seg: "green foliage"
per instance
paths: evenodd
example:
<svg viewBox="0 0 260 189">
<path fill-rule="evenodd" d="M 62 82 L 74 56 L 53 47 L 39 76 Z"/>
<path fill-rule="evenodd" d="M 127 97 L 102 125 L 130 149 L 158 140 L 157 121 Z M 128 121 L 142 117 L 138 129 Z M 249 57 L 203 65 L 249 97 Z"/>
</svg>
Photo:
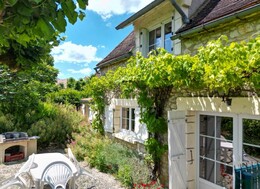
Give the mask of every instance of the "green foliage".
<svg viewBox="0 0 260 189">
<path fill-rule="evenodd" d="M 0 111 L 0 125 L 1 125 L 0 129 L 0 133 L 3 133 L 7 131 L 11 131 L 15 128 L 14 125 L 14 117 L 10 114 L 4 114 L 4 113 Z"/>
<path fill-rule="evenodd" d="M 129 188 L 133 188 L 135 183 L 150 183 L 150 171 L 145 161 L 141 159 L 137 153 L 110 139 L 105 136 L 101 135 L 90 126 L 82 125 L 75 130 L 76 131 L 73 135 L 73 139 L 69 146 L 73 151 L 73 152 L 79 160 L 86 160 L 91 166 L 95 167 L 101 171 L 112 174 L 124 185 Z"/>
<path fill-rule="evenodd" d="M 156 160 L 160 160 L 161 157 L 165 152 L 168 148 L 167 145 L 165 145 L 161 143 L 157 140 L 154 138 L 149 138 L 149 139 L 145 141 L 146 151 L 147 149 L 148 153 L 152 156 L 153 161 Z"/>
<path fill-rule="evenodd" d="M 0 111 L 0 123 L 1 127 L 0 129 L 0 133 L 14 131 L 20 131 L 27 132 L 29 136 L 39 136 L 38 143 L 39 148 L 45 147 L 51 144 L 55 144 L 63 147 L 71 140 L 73 132 L 83 120 L 83 118 L 81 114 L 77 112 L 73 106 L 65 105 L 60 105 L 48 103 L 40 103 L 36 110 L 33 110 L 29 112 L 25 112 L 25 120 L 21 120 L 18 116 L 10 113 L 6 114 Z"/>
<path fill-rule="evenodd" d="M 0 64 L 0 78 L 1 76 L 0 85 L 0 109 L 6 114 L 11 114 L 16 117 L 16 124 L 24 124 L 24 129 L 28 129 L 28 126 L 33 122 L 27 120 L 26 115 L 36 111 L 41 101 L 45 100 L 45 95 L 51 91 L 55 89 L 55 83 L 57 74 L 57 70 L 52 67 L 52 60 L 47 60 L 51 62 L 42 62 L 38 64 L 33 66 L 29 69 L 22 69 L 18 71 L 14 71 L 10 70 L 7 66 Z M 23 114 L 20 113 L 23 112 Z"/>
<path fill-rule="evenodd" d="M 48 103 L 44 103 L 41 110 L 40 111 L 38 116 L 39 116 L 38 120 L 33 123 L 27 133 L 31 136 L 39 136 L 40 138 L 38 141 L 39 146 L 42 147 L 47 146 L 54 143 L 55 144 L 62 146 L 66 145 L 67 142 L 71 139 L 74 128 L 78 126 L 83 120 L 83 117 L 77 112 L 75 110 L 72 106 L 64 105 L 57 105 Z"/>
<path fill-rule="evenodd" d="M 154 164 L 154 179 L 156 176 L 156 172 L 159 166 L 160 158 L 167 148 L 164 143 L 163 139 L 163 135 L 167 130 L 167 125 L 165 107 L 167 102 L 171 95 L 179 96 L 184 92 L 199 94 L 205 90 L 210 94 L 221 94 L 230 95 L 231 92 L 236 92 L 238 96 L 243 91 L 251 91 L 259 94 L 260 82 L 260 36 L 247 42 L 236 43 L 236 42 L 229 43 L 227 37 L 223 36 L 217 40 L 209 42 L 205 47 L 201 47 L 195 56 L 187 55 L 174 56 L 163 49 L 158 49 L 149 53 L 148 57 L 144 57 L 138 52 L 135 57 L 130 58 L 126 67 L 120 67 L 114 71 L 110 71 L 104 76 L 92 78 L 89 84 L 89 93 L 93 100 L 93 109 L 97 114 L 96 121 L 94 126 L 100 130 L 103 128 L 102 117 L 105 106 L 109 103 L 111 98 L 116 97 L 136 98 L 141 109 L 141 121 L 146 124 L 149 134 L 149 138 L 146 142 L 146 149 L 150 154 Z"/>
<path fill-rule="evenodd" d="M 83 94 L 83 93 L 74 89 L 68 88 L 64 89 L 62 89 L 58 91 L 53 92 L 46 95 L 46 98 L 52 102 L 59 104 L 70 104 L 76 106 L 78 109 L 81 103 L 80 102 L 80 101 L 84 95 Z"/>
<path fill-rule="evenodd" d="M 52 41 L 58 32 L 64 32 L 68 22 L 74 24 L 77 20 L 77 18 L 83 19 L 85 15 L 83 10 L 85 10 L 88 3 L 88 0 L 78 0 L 77 2 L 72 0 L 61 1 L 59 0 L 16 0 L 3 0 L 0 4 L 0 20 L 1 24 L 0 29 L 1 34 L 0 41 L 0 47 L 10 47 L 10 41 L 16 41 L 19 45 L 24 47 L 28 46 L 31 42 L 35 42 L 41 39 L 45 39 L 47 41 Z M 79 7 L 75 6 L 78 2 Z"/>
</svg>

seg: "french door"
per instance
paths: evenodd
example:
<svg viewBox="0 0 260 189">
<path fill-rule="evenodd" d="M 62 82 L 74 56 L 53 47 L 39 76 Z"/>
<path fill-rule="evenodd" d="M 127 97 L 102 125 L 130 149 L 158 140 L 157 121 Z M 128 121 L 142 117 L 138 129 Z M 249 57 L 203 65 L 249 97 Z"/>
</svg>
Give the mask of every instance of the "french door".
<svg viewBox="0 0 260 189">
<path fill-rule="evenodd" d="M 234 175 L 234 168 L 240 166 L 244 163 L 251 164 L 260 161 L 260 116 L 250 116 L 230 114 L 212 114 L 203 112 L 198 114 L 198 139 L 197 146 L 199 147 L 198 154 L 198 178 L 199 176 L 198 188 L 202 189 L 215 188 L 223 188 L 230 189 L 234 188 L 235 182 Z M 241 181 L 241 187 L 245 188 Z M 247 188 L 251 189 L 251 187 Z"/>
</svg>

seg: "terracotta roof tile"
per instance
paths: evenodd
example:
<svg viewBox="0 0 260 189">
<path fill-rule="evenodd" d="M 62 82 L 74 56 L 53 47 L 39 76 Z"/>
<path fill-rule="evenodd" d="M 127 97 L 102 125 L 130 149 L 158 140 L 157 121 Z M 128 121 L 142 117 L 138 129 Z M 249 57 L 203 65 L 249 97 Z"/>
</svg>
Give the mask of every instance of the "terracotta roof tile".
<svg viewBox="0 0 260 189">
<path fill-rule="evenodd" d="M 132 55 L 132 51 L 135 47 L 135 38 L 134 31 L 132 31 L 124 40 L 109 53 L 103 60 L 96 65 L 96 67 L 101 67 L 107 64 L 113 63 L 119 59 L 117 58 L 123 57 L 121 58 L 126 58 L 131 56 Z"/>
<path fill-rule="evenodd" d="M 235 12 L 251 7 L 255 5 L 260 4 L 260 0 L 208 0 L 201 9 L 200 9 L 190 18 L 192 22 L 186 25 L 185 25 L 176 32 L 176 33 L 180 33 L 187 30 L 192 28 L 206 23 L 217 19 Z"/>
</svg>

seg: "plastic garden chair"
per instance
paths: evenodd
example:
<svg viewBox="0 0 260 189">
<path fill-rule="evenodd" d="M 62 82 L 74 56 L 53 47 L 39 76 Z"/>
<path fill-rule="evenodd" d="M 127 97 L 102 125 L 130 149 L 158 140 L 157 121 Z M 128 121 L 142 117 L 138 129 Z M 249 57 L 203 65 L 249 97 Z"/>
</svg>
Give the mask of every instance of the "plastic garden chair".
<svg viewBox="0 0 260 189">
<path fill-rule="evenodd" d="M 43 172 L 41 180 L 42 182 L 41 187 L 42 189 L 45 183 L 49 185 L 52 189 L 59 189 L 57 188 L 65 189 L 68 182 L 73 176 L 72 170 L 69 165 L 64 162 L 60 161 L 55 161 L 47 166 Z"/>
<path fill-rule="evenodd" d="M 28 159 L 14 176 L 8 178 L 0 183 L 0 189 L 3 189 L 14 186 L 19 186 L 21 188 L 26 189 L 31 188 L 33 182 L 29 171 L 33 167 L 34 155 L 33 153 L 32 155 L 30 155 Z M 29 182 L 29 186 L 28 186 L 25 178 L 23 178 L 24 174 L 27 174 L 27 176 L 30 180 Z"/>
<path fill-rule="evenodd" d="M 75 165 L 78 171 L 77 172 L 76 178 L 77 177 L 78 177 L 82 175 L 86 175 L 92 177 L 94 179 L 96 178 L 92 176 L 91 173 L 86 170 L 82 167 L 81 167 L 79 163 L 72 152 L 72 151 L 69 147 L 68 149 L 68 154 L 69 158 Z"/>
</svg>

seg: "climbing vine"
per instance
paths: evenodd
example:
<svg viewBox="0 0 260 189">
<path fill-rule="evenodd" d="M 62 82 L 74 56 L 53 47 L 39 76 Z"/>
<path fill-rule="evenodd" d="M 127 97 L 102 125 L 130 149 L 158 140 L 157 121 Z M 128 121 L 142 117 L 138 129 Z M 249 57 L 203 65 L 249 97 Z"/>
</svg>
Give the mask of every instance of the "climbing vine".
<svg viewBox="0 0 260 189">
<path fill-rule="evenodd" d="M 130 58 L 126 67 L 119 67 L 117 70 L 108 72 L 106 75 L 98 78 L 93 78 L 93 82 L 91 86 L 93 101 L 95 105 L 97 113 L 96 119 L 99 120 L 99 129 L 103 128 L 102 118 L 100 119 L 104 112 L 105 105 L 110 103 L 108 99 L 116 96 L 115 94 L 125 97 L 135 97 L 141 108 L 141 122 L 146 124 L 149 135 L 149 137 L 145 144 L 147 151 L 151 156 L 153 161 L 153 179 L 157 178 L 160 171 L 160 160 L 162 155 L 167 149 L 166 143 L 163 136 L 167 132 L 166 105 L 169 99 L 173 95 L 182 95 L 183 91 L 198 95 L 202 91 L 207 91 L 208 95 L 223 94 L 227 94 L 231 91 L 238 91 L 241 96 L 243 91 L 250 91 L 259 95 L 260 81 L 260 36 L 247 42 L 238 43 L 234 42 L 230 43 L 227 37 L 223 36 L 214 41 L 210 41 L 205 47 L 201 47 L 196 55 L 182 55 L 176 56 L 166 52 L 163 48 L 151 52 L 146 59 L 138 52 L 135 57 Z"/>
</svg>

